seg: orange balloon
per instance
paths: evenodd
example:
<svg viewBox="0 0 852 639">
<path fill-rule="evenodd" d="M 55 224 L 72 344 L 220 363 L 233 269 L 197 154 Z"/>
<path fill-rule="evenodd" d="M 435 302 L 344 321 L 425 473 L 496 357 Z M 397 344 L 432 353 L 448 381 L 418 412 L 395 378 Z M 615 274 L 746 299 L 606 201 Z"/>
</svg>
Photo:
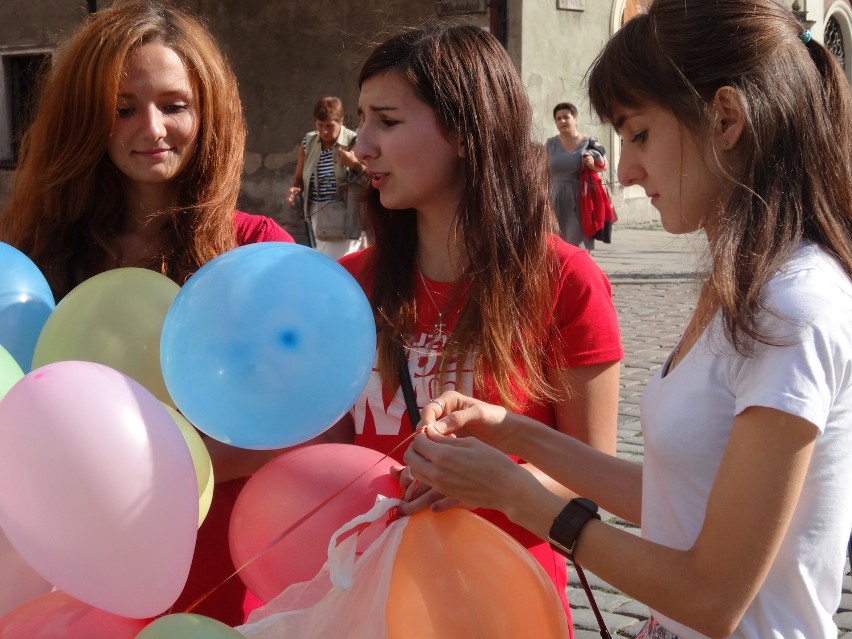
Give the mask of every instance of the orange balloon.
<svg viewBox="0 0 852 639">
<path fill-rule="evenodd" d="M 403 534 L 392 572 L 386 614 L 389 639 L 411 639 L 440 637 L 444 639 L 513 639 L 517 637 L 535 637 L 539 639 L 565 639 L 568 635 L 566 618 L 555 587 L 539 564 L 525 548 L 503 531 L 480 517 L 461 508 L 437 514 L 427 510 L 412 516 Z"/>
</svg>

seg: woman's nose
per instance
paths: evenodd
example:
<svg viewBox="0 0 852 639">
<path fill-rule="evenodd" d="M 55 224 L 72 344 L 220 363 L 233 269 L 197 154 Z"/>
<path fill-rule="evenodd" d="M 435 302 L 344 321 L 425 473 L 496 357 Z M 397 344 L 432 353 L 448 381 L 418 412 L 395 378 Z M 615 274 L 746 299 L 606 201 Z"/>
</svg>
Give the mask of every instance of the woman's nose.
<svg viewBox="0 0 852 639">
<path fill-rule="evenodd" d="M 622 186 L 630 186 L 639 183 L 644 177 L 645 173 L 640 163 L 633 156 L 629 150 L 622 149 L 618 164 L 617 173 L 618 179 Z"/>
<path fill-rule="evenodd" d="M 356 143 L 353 149 L 354 154 L 359 161 L 365 162 L 370 158 L 375 157 L 377 153 L 373 140 L 372 127 L 368 123 L 364 123 L 359 128 Z"/>
<path fill-rule="evenodd" d="M 166 136 L 166 130 L 164 116 L 160 110 L 155 106 L 153 105 L 144 110 L 144 120 L 143 125 L 146 131 L 150 133 L 156 140 Z"/>
</svg>

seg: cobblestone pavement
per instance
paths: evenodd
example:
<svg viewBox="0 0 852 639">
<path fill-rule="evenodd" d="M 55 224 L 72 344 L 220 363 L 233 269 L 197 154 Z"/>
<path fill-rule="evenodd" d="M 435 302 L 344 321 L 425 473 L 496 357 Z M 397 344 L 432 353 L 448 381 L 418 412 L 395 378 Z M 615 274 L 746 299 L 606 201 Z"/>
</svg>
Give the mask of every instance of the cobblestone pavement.
<svg viewBox="0 0 852 639">
<path fill-rule="evenodd" d="M 605 265 L 613 285 L 614 302 L 618 311 L 625 353 L 621 371 L 621 381 L 617 452 L 619 456 L 640 462 L 643 458 L 643 440 L 639 427 L 639 404 L 645 384 L 656 369 L 662 364 L 677 341 L 687 322 L 697 296 L 696 280 L 683 273 L 674 274 L 677 268 L 657 268 L 658 273 L 615 273 Z M 646 607 L 624 595 L 586 570 L 586 575 L 612 637 L 635 637 L 648 617 Z M 600 636 L 597 624 L 576 574 L 569 564 L 569 598 L 574 619 L 576 639 L 592 639 Z M 847 572 L 840 609 L 835 618 L 840 628 L 838 637 L 852 639 L 852 582 Z M 636 533 L 637 529 L 611 517 L 610 522 Z M 642 266 L 645 271 L 655 270 Z"/>
</svg>

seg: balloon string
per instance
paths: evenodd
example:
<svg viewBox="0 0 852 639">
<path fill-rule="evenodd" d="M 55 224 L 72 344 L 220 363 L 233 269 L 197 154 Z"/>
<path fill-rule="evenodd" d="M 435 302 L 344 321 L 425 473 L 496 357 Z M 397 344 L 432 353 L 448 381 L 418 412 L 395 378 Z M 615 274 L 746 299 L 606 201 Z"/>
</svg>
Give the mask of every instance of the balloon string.
<svg viewBox="0 0 852 639">
<path fill-rule="evenodd" d="M 419 431 L 419 429 L 407 437 L 371 466 L 324 500 L 278 535 L 258 552 L 247 560 L 226 578 L 192 603 L 184 612 L 189 613 L 202 603 L 230 580 L 270 550 L 288 535 L 308 520 L 374 468 L 386 460 L 399 449 L 407 445 Z M 389 515 L 389 522 L 399 516 L 394 508 Z M 361 532 L 363 527 L 356 532 Z"/>
</svg>

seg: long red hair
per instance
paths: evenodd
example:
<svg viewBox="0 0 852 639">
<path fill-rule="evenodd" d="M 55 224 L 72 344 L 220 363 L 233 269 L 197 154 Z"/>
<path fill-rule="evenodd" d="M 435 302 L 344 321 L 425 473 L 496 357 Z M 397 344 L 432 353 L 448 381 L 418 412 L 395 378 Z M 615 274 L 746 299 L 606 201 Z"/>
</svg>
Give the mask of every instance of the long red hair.
<svg viewBox="0 0 852 639">
<path fill-rule="evenodd" d="M 180 283 L 205 262 L 235 246 L 233 212 L 239 192 L 246 131 L 236 79 L 211 35 L 197 19 L 163 2 L 147 0 L 116 3 L 92 15 L 58 50 L 51 68 L 41 85 L 35 118 L 23 138 L 13 193 L 0 219 L 0 238 L 27 254 L 42 270 L 59 299 L 78 283 L 100 270 L 105 262 L 120 262 L 115 238 L 124 224 L 125 204 L 121 176 L 105 152 L 113 125 L 121 76 L 128 57 L 142 44 L 157 43 L 173 49 L 184 61 L 196 94 L 200 119 L 197 146 L 191 160 L 180 177 L 179 197 L 172 210 L 161 212 L 169 217 L 165 250 L 158 258 L 163 273 Z"/>
</svg>

